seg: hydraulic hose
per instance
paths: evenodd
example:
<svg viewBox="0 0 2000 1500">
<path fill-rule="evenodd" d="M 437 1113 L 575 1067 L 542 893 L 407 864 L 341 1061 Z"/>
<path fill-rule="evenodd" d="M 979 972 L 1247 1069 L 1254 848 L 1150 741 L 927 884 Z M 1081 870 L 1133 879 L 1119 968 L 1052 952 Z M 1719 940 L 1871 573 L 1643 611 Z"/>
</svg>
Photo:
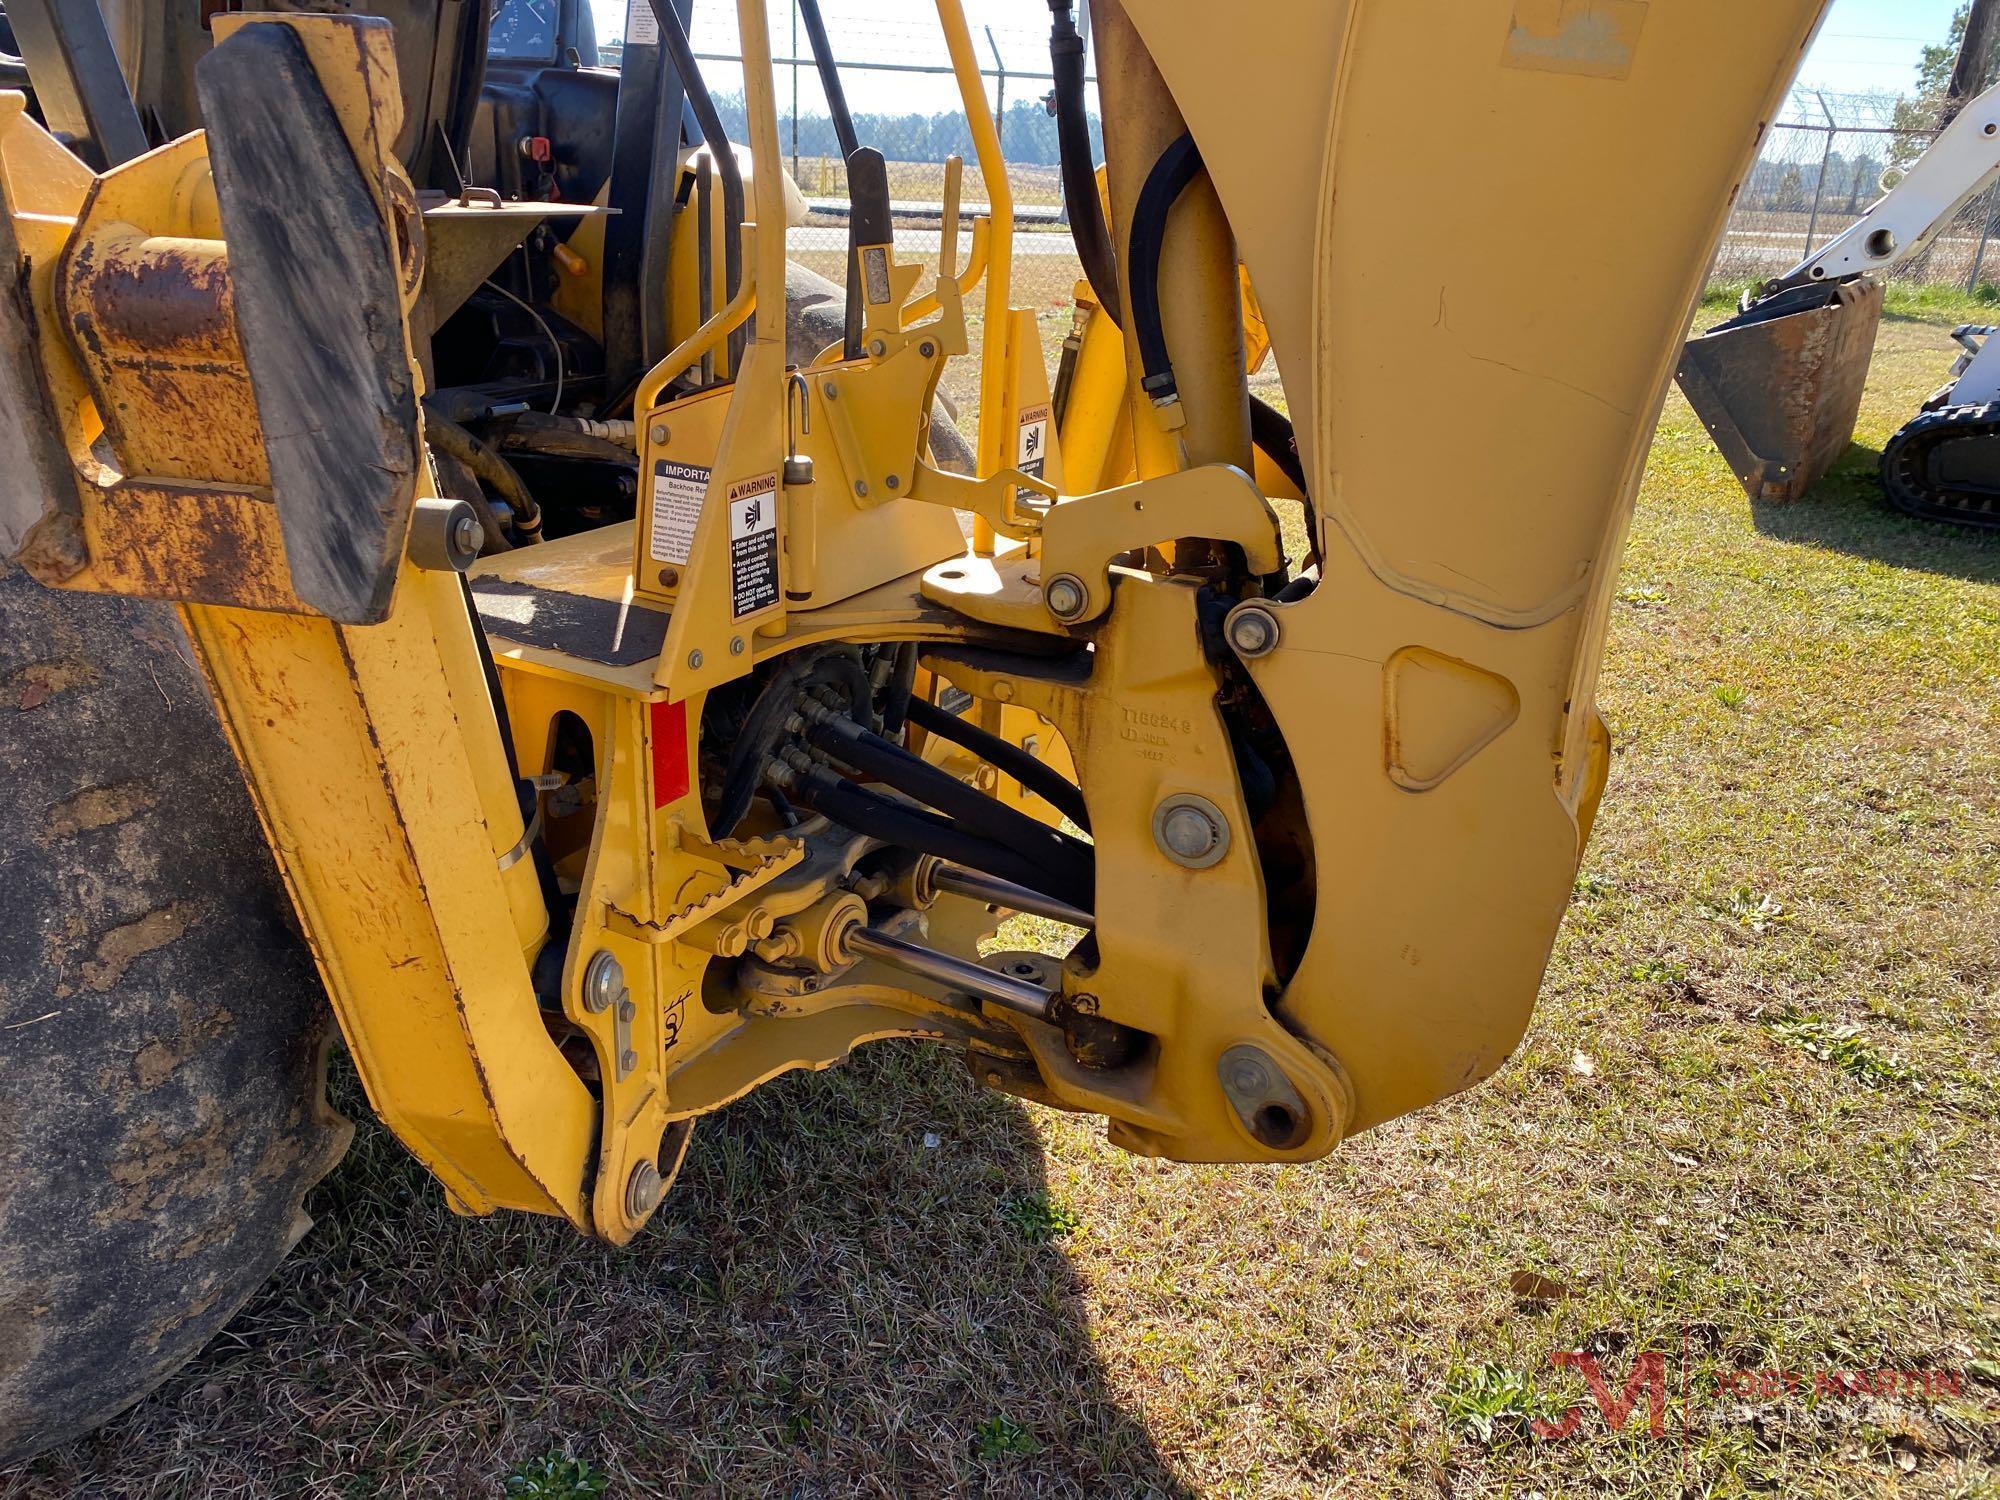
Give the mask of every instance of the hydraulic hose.
<svg viewBox="0 0 2000 1500">
<path fill-rule="evenodd" d="M 818 0 L 798 0 L 799 10 L 806 27 L 810 44 L 826 98 L 832 125 L 844 159 L 858 149 L 859 143 L 832 51 L 830 41 Z"/>
<path fill-rule="evenodd" d="M 1298 490 L 1302 498 L 1308 542 L 1314 558 L 1318 558 L 1318 531 L 1315 509 L 1297 443 L 1295 426 L 1289 417 L 1254 395 L 1250 398 L 1250 418 L 1252 441 L 1255 448 L 1265 454 Z"/>
<path fill-rule="evenodd" d="M 1288 417 L 1258 397 L 1252 396 L 1250 406 L 1252 441 L 1291 482 L 1303 494 L 1307 493 L 1306 478 L 1297 445 L 1294 425 Z"/>
<path fill-rule="evenodd" d="M 1057 431 L 1061 432 L 1074 385 L 1075 373 L 1082 347 L 1082 340 L 1079 333 L 1074 330 L 1062 343 L 1051 400 L 1054 424 Z"/>
<path fill-rule="evenodd" d="M 832 820 L 891 845 L 930 854 L 978 870 L 1087 910 L 1094 904 L 1094 882 L 1076 880 L 938 818 L 851 784 L 825 770 L 814 770 L 800 774 L 796 784 L 801 798 Z"/>
<path fill-rule="evenodd" d="M 537 825 L 537 800 L 533 782 L 522 777 L 509 711 L 493 653 L 468 577 L 459 574 L 460 589 L 476 644 L 481 671 L 487 688 L 509 773 L 515 790 L 543 901 L 553 920 L 563 909 L 563 899 L 552 860 Z M 548 948 L 562 947 L 553 943 Z"/>
<path fill-rule="evenodd" d="M 1089 832 L 1088 812 L 1080 789 L 1051 767 L 1004 740 L 921 698 L 913 698 L 908 705 L 908 719 L 929 733 L 936 734 L 996 766 L 1055 807 L 1079 827 Z"/>
<path fill-rule="evenodd" d="M 732 742 L 711 827 L 716 837 L 729 837 L 749 809 L 768 764 L 784 738 L 805 693 L 818 686 L 828 686 L 844 694 L 850 715 L 865 716 L 871 713 L 871 690 L 859 660 L 847 650 L 837 647 L 814 654 L 802 652 L 785 657 L 757 697 Z"/>
<path fill-rule="evenodd" d="M 949 816 L 972 832 L 1010 850 L 1039 866 L 1045 864 L 1076 882 L 1090 881 L 1095 857 L 1089 846 L 1038 822 L 903 749 L 848 722 L 829 718 L 808 728 L 807 739 L 842 761 Z"/>
<path fill-rule="evenodd" d="M 464 428 L 446 417 L 431 403 L 425 402 L 424 425 L 426 441 L 470 468 L 476 476 L 496 490 L 510 507 L 516 532 L 525 545 L 541 540 L 542 516 L 538 505 L 514 466 Z"/>
<path fill-rule="evenodd" d="M 881 732 L 885 738 L 901 739 L 912 697 L 918 661 L 918 647 L 916 642 L 903 642 L 895 648 L 894 663 L 884 701 Z"/>
<path fill-rule="evenodd" d="M 1156 405 L 1170 405 L 1179 398 L 1165 337 L 1159 289 L 1160 264 L 1169 214 L 1181 194 L 1203 170 L 1203 162 L 1191 134 L 1184 133 L 1163 152 L 1148 175 L 1135 207 L 1130 230 L 1126 269 L 1136 337 L 1142 364 L 1142 387 Z"/>
<path fill-rule="evenodd" d="M 805 24 L 810 45 L 826 99 L 833 129 L 848 173 L 850 207 L 848 268 L 846 277 L 843 358 L 854 359 L 861 357 L 862 305 L 858 252 L 862 217 L 856 205 L 852 161 L 860 146 L 818 0 L 798 0 L 800 14 Z"/>
<path fill-rule="evenodd" d="M 1074 24 L 1074 0 L 1049 0 L 1052 16 L 1051 53 L 1062 186 L 1067 217 L 1085 277 L 1113 326 L 1122 326 L 1116 258 L 1097 185 L 1085 97 L 1086 47 Z"/>
<path fill-rule="evenodd" d="M 691 107 L 722 182 L 725 229 L 725 270 L 726 300 L 733 301 L 741 285 L 743 275 L 741 230 L 745 211 L 744 187 L 738 162 L 692 50 L 691 41 L 671 0 L 649 0 L 658 24 L 665 53 L 682 81 Z M 729 337 L 732 375 L 741 357 L 743 330 L 739 329 Z"/>
</svg>

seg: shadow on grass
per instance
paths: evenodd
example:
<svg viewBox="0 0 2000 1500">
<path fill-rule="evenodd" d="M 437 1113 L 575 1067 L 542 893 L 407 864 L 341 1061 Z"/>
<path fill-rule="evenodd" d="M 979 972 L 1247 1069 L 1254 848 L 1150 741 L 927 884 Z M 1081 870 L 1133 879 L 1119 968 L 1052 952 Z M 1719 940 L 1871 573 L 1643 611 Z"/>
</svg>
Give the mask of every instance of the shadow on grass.
<svg viewBox="0 0 2000 1500">
<path fill-rule="evenodd" d="M 319 1222 L 275 1279 L 190 1366 L 152 1398 L 90 1437 L 45 1455 L 18 1478 L 50 1493 L 154 1493 L 167 1471 L 189 1492 L 496 1495 L 511 1474 L 561 1453 L 608 1479 L 607 1495 L 719 1492 L 772 1495 L 989 1493 L 1181 1494 L 1139 1417 L 1124 1410 L 1095 1358 L 1066 1239 L 1089 1234 L 1089 1206 L 1053 1190 L 1025 1107 L 975 1087 L 951 1055 L 915 1044 L 881 1043 L 830 1073 L 784 1077 L 697 1128 L 685 1171 L 651 1226 L 629 1250 L 607 1251 L 553 1222 L 514 1215 L 463 1221 L 443 1210 L 440 1191 L 368 1114 L 344 1065 L 335 1100 L 358 1122 L 355 1149 L 308 1203 Z M 564 1498 L 598 1493 L 565 1485 L 520 1492 Z"/>
<path fill-rule="evenodd" d="M 1788 503 L 1752 502 L 1752 516 L 1759 533 L 1776 540 L 1814 545 L 1894 566 L 1978 582 L 2000 582 L 2000 531 L 1922 520 L 1897 512 L 1886 499 L 1879 476 L 1881 451 L 1855 443 L 1831 471 L 1797 501 Z"/>
</svg>

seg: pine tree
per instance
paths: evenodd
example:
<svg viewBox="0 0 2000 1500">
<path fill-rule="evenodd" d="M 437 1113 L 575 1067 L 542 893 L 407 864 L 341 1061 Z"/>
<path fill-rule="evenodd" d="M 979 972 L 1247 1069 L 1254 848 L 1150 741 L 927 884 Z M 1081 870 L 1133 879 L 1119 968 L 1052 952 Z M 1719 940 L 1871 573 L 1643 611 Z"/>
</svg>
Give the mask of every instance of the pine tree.
<svg viewBox="0 0 2000 1500">
<path fill-rule="evenodd" d="M 1897 130 L 1913 133 L 1900 136 L 1891 144 L 1891 165 L 1906 170 L 1929 146 L 1929 133 L 1936 128 L 1960 49 L 1964 43 L 1970 17 L 1969 3 L 1956 9 L 1946 41 L 1922 48 L 1916 92 L 1897 101 L 1892 124 Z M 1990 79 L 1997 59 L 1989 57 L 1981 77 Z"/>
</svg>

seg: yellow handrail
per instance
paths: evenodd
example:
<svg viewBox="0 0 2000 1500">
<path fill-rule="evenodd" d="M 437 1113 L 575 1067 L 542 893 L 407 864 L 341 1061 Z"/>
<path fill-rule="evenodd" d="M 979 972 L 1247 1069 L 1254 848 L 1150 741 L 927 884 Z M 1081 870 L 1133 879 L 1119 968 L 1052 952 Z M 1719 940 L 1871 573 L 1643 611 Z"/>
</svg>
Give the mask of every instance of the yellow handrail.
<svg viewBox="0 0 2000 1500">
<path fill-rule="evenodd" d="M 785 209 L 766 17 L 759 0 L 739 0 L 738 16 L 753 169 L 753 218 L 741 225 L 743 275 L 736 295 L 650 371 L 635 392 L 634 413 L 640 418 L 655 405 L 667 385 L 719 345 L 755 311 L 757 282 L 764 278 L 782 287 L 785 267 Z M 759 329 L 758 342 L 783 344 L 786 335 L 782 317 Z M 758 223 L 776 226 L 775 236 L 759 241 Z"/>
<path fill-rule="evenodd" d="M 980 404 L 976 447 L 977 475 L 985 478 L 1009 466 L 1008 437 L 1002 422 L 1006 404 L 1007 346 L 1011 338 L 1010 295 L 1014 207 L 997 130 L 987 104 L 985 87 L 961 0 L 937 0 L 937 7 L 989 203 L 989 224 L 981 358 Z M 991 527 L 983 518 L 974 518 L 974 551 L 990 554 L 996 541 Z"/>
<path fill-rule="evenodd" d="M 771 231 L 757 243 L 744 245 L 744 266 L 751 285 L 760 280 L 778 290 L 773 299 L 778 315 L 759 322 L 756 342 L 783 350 L 787 341 L 784 294 L 787 214 L 783 189 L 784 180 L 768 22 L 764 0 L 738 0 L 739 46 L 743 67 L 747 125 L 752 158 L 755 219 Z M 777 381 L 782 388 L 784 359 L 778 360 Z"/>
<path fill-rule="evenodd" d="M 634 398 L 634 415 L 639 421 L 657 403 L 661 393 L 668 384 L 720 345 L 755 310 L 754 223 L 743 225 L 743 261 L 745 273 L 735 296 L 654 367 L 640 384 Z"/>
</svg>

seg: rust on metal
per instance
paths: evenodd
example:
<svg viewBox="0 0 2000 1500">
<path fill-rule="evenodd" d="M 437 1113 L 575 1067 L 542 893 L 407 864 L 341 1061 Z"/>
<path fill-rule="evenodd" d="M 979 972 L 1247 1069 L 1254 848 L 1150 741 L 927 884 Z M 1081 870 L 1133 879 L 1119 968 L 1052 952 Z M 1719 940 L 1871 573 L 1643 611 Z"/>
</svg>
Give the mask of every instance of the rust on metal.
<svg viewBox="0 0 2000 1500">
<path fill-rule="evenodd" d="M 263 441 L 236 331 L 234 298 L 225 248 L 220 241 L 147 234 L 130 224 L 113 224 L 79 242 L 63 268 L 58 295 L 121 472 L 150 479 L 199 480 L 255 487 L 269 484 Z"/>
<path fill-rule="evenodd" d="M 1883 286 L 1866 279 L 1834 289 L 1824 304 L 1779 316 L 1737 319 L 1688 342 L 1677 374 L 1681 388 L 1752 500 L 1786 502 L 1798 499 L 1846 453 L 1852 438 L 1883 309 Z"/>
<path fill-rule="evenodd" d="M 232 488 L 127 481 L 85 494 L 83 522 L 98 587 L 113 592 L 264 611 L 308 613 L 292 590 L 276 510 L 268 496 Z"/>
</svg>

